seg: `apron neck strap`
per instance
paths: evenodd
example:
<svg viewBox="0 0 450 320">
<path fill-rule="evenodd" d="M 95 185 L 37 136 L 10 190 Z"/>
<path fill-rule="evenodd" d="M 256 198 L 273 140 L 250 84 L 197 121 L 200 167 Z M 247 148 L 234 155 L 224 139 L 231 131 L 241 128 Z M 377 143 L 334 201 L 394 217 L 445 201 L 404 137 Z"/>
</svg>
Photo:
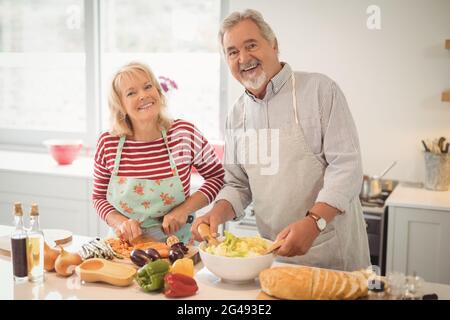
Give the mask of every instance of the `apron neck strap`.
<svg viewBox="0 0 450 320">
<path fill-rule="evenodd" d="M 113 176 L 117 175 L 119 168 L 121 156 L 122 151 L 123 147 L 126 137 L 124 134 L 123 136 L 121 136 L 117 147 L 116 158 L 115 157 L 114 168 L 112 174 Z"/>
<path fill-rule="evenodd" d="M 169 156 L 170 165 L 174 176 L 176 176 L 178 175 L 178 171 L 174 160 L 171 153 L 168 142 L 167 137 L 166 129 L 162 129 L 161 133 L 164 140 L 165 145 Z"/>
<path fill-rule="evenodd" d="M 299 124 L 297 110 L 297 105 L 296 86 L 296 81 L 295 76 L 293 71 L 291 75 L 292 91 L 292 102 L 295 119 L 297 125 Z"/>
</svg>

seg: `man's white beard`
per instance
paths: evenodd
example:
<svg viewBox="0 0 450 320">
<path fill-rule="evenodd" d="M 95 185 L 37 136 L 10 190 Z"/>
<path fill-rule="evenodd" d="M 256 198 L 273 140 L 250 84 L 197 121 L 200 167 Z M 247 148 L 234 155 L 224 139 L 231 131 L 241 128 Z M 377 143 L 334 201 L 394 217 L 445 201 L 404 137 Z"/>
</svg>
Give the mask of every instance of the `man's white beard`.
<svg viewBox="0 0 450 320">
<path fill-rule="evenodd" d="M 255 90 L 258 89 L 266 82 L 267 78 L 265 72 L 260 72 L 262 73 L 258 76 L 254 78 L 246 79 L 248 80 L 243 80 L 243 83 L 246 88 Z"/>
</svg>

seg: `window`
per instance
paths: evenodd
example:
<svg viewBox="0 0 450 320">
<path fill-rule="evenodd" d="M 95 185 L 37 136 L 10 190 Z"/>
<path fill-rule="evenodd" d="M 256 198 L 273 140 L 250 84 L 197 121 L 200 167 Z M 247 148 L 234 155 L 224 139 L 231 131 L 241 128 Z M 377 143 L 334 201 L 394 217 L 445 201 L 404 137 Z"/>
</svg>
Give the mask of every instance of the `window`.
<svg viewBox="0 0 450 320">
<path fill-rule="evenodd" d="M 169 111 L 174 118 L 181 118 L 192 122 L 210 139 L 219 139 L 220 83 L 220 62 L 221 58 L 217 41 L 217 33 L 220 21 L 220 0 L 155 0 L 151 1 L 143 0 L 127 1 L 123 0 L 102 1 L 102 30 L 106 30 L 103 37 L 102 66 L 102 75 L 103 83 L 102 98 L 107 97 L 112 76 L 121 66 L 132 61 L 138 61 L 148 64 L 156 76 L 168 77 L 177 83 L 179 89 L 169 91 L 167 95 Z M 104 115 L 108 114 L 105 98 L 103 99 Z M 104 116 L 102 128 L 106 130 L 108 123 Z"/>
<path fill-rule="evenodd" d="M 64 1 L 56 0 L 17 1 L 12 0 L 0 0 L 0 115 L 0 129 L 21 132 L 45 131 L 54 132 L 86 132 L 86 108 L 81 107 L 86 105 L 85 76 L 85 57 L 83 1 L 79 0 Z M 14 135 L 9 135 L 9 139 L 14 143 Z"/>
<path fill-rule="evenodd" d="M 0 144 L 40 145 L 45 138 L 80 138 L 93 145 L 100 131 L 109 128 L 109 115 L 107 100 L 112 75 L 121 66 L 132 61 L 140 61 L 149 65 L 157 76 L 164 76 L 174 80 L 179 88 L 168 93 L 169 109 L 174 118 L 182 118 L 193 122 L 210 140 L 220 138 L 220 123 L 224 122 L 221 104 L 220 78 L 221 60 L 216 34 L 219 27 L 222 1 L 212 0 L 136 0 L 132 1 L 118 0 L 36 0 L 30 1 L 0 0 Z"/>
</svg>

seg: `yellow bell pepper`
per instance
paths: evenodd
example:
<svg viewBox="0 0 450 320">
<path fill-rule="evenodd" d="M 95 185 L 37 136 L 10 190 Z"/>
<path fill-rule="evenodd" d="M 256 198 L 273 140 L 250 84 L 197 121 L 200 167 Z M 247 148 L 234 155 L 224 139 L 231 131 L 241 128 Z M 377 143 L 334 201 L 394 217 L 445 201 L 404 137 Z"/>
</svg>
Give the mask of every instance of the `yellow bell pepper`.
<svg viewBox="0 0 450 320">
<path fill-rule="evenodd" d="M 194 265 L 193 260 L 192 260 L 188 258 L 183 258 L 175 261 L 171 267 L 169 272 L 174 273 L 184 274 L 185 275 L 193 278 L 194 276 Z"/>
</svg>

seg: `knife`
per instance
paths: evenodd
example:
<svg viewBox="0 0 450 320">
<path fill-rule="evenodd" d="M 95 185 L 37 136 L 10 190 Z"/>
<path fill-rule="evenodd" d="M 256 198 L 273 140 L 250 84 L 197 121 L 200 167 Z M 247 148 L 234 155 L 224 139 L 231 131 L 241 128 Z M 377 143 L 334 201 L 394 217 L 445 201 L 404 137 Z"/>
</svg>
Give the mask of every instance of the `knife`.
<svg viewBox="0 0 450 320">
<path fill-rule="evenodd" d="M 134 245 L 138 243 L 154 241 L 155 242 L 165 242 L 168 237 L 169 236 L 165 234 L 161 225 L 157 225 L 157 226 L 142 229 L 143 233 L 139 236 L 131 241 L 132 243 L 130 244 Z M 193 222 L 194 218 L 192 215 L 189 215 L 186 220 L 186 224 L 189 224 Z"/>
</svg>

